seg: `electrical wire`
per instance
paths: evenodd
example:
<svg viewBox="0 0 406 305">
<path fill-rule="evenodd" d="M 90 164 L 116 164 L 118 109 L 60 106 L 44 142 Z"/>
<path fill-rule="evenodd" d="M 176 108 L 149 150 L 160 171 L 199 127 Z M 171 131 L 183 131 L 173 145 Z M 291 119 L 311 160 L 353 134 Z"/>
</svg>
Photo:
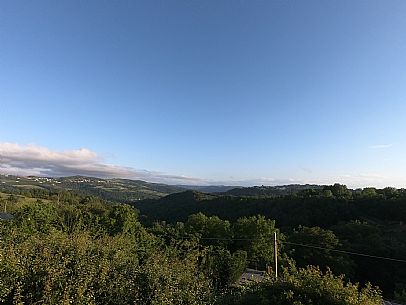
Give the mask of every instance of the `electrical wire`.
<svg viewBox="0 0 406 305">
<path fill-rule="evenodd" d="M 406 260 L 394 258 L 385 257 L 381 256 L 373 255 L 363 253 L 334 249 L 330 249 L 318 246 L 313 245 L 296 243 L 292 242 L 281 241 L 282 244 L 287 244 L 299 246 L 316 249 L 322 250 L 326 250 L 328 251 L 341 253 L 366 257 L 370 258 L 386 260 L 398 262 L 406 263 Z"/>
<path fill-rule="evenodd" d="M 393 258 L 374 255 L 357 252 L 335 249 L 331 249 L 319 246 L 306 244 L 297 243 L 285 241 L 278 241 L 282 244 L 285 244 L 298 246 L 316 249 L 320 250 L 324 250 L 332 252 L 348 254 L 348 255 L 352 255 L 366 257 L 376 259 L 386 260 L 396 262 L 406 263 L 406 260 L 402 259 Z M 204 240 L 211 240 L 232 241 L 252 241 L 255 239 L 245 238 L 220 238 L 210 237 L 206 237 L 204 238 L 199 238 L 197 239 Z M 182 239 L 187 239 L 194 238 L 191 236 L 189 237 L 182 237 Z"/>
</svg>

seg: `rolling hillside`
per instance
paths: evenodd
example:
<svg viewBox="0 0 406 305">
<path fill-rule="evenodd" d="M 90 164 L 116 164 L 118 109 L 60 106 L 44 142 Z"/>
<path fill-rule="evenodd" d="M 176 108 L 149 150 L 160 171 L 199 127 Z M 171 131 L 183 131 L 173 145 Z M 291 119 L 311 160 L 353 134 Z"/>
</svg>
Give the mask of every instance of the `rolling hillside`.
<svg viewBox="0 0 406 305">
<path fill-rule="evenodd" d="M 27 177 L 21 177 L 9 175 L 0 175 L 0 190 L 11 192 L 19 192 L 22 190 L 30 191 L 34 190 L 56 192 L 63 190 L 72 190 L 83 195 L 87 195 L 98 196 L 108 201 L 130 203 L 144 199 L 159 198 L 167 195 L 186 190 L 181 187 L 162 184 L 151 183 L 139 180 L 119 179 L 103 179 L 99 178 L 78 176 L 57 178 L 47 177 L 37 177 L 33 176 Z"/>
<path fill-rule="evenodd" d="M 313 185 L 307 184 L 303 185 L 297 184 L 290 184 L 292 185 L 271 186 L 267 186 L 261 185 L 263 186 L 241 187 L 236 187 L 223 192 L 223 194 L 228 195 L 238 196 L 269 197 L 274 197 L 290 195 L 301 191 L 310 189 L 313 190 L 319 190 L 324 187 L 320 185 Z"/>
<path fill-rule="evenodd" d="M 34 190 L 41 191 L 57 192 L 61 190 L 72 190 L 82 195 L 88 195 L 97 196 L 112 202 L 133 203 L 140 200 L 151 199 L 158 199 L 171 194 L 189 190 L 213 194 L 232 196 L 275 197 L 289 195 L 307 189 L 319 189 L 323 186 L 312 185 L 263 186 L 241 187 L 218 185 L 199 186 L 183 185 L 171 185 L 147 182 L 139 180 L 123 179 L 105 179 L 93 177 L 76 176 L 66 177 L 42 177 L 32 176 L 26 177 L 10 175 L 0 175 L 0 189 L 9 192 L 20 192 L 23 190 L 30 191 Z"/>
</svg>

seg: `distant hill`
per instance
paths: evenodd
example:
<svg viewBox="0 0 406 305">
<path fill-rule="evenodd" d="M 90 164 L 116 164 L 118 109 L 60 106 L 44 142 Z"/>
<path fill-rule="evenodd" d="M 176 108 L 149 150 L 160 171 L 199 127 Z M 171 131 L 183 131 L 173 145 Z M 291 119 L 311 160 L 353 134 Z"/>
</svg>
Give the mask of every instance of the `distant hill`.
<svg viewBox="0 0 406 305">
<path fill-rule="evenodd" d="M 0 175 L 0 191 L 5 191 L 9 192 L 25 190 L 27 191 L 34 190 L 45 190 L 55 192 L 62 190 L 72 190 L 83 195 L 87 195 L 98 196 L 106 200 L 116 202 L 131 203 L 136 201 L 145 199 L 158 198 L 174 193 L 183 191 L 186 189 L 181 187 L 163 184 L 151 183 L 139 180 L 121 179 L 105 179 L 90 177 L 77 176 L 56 178 L 50 177 L 38 177 L 34 176 L 26 177 L 22 177 L 10 175 Z"/>
<path fill-rule="evenodd" d="M 233 188 L 223 192 L 225 195 L 242 196 L 273 197 L 291 195 L 295 193 L 302 192 L 300 191 L 311 189 L 318 190 L 324 187 L 320 185 L 313 185 L 307 184 L 303 185 L 295 184 L 290 185 L 274 186 L 265 186 L 241 187 Z"/>
<path fill-rule="evenodd" d="M 57 192 L 61 190 L 71 190 L 83 195 L 97 196 L 108 201 L 124 203 L 132 203 L 143 200 L 150 199 L 158 199 L 171 194 L 187 191 L 187 190 L 211 194 L 227 196 L 270 197 L 275 197 L 289 195 L 308 189 L 320 190 L 324 186 L 314 185 L 301 185 L 267 186 L 240 187 L 221 185 L 197 186 L 189 185 L 171 185 L 147 182 L 139 180 L 123 179 L 106 179 L 91 177 L 80 176 L 60 177 L 42 177 L 32 176 L 26 177 L 10 175 L 0 175 L 0 191 L 11 192 L 20 192 L 23 190 L 32 192 L 37 191 L 42 191 Z"/>
<path fill-rule="evenodd" d="M 188 190 L 184 192 L 172 194 L 162 198 L 154 200 L 155 199 L 145 200 L 134 203 L 135 207 L 140 210 L 141 214 L 147 217 L 150 222 L 157 220 L 163 220 L 171 222 L 182 221 L 186 220 L 187 216 L 200 211 L 205 210 L 205 204 L 222 196 L 200 192 L 192 190 Z M 202 206 L 198 204 L 202 202 Z"/>
<path fill-rule="evenodd" d="M 289 195 L 276 197 L 277 196 L 239 196 L 224 194 L 210 194 L 189 190 L 183 192 L 172 194 L 162 198 L 145 200 L 135 202 L 134 205 L 140 212 L 146 222 L 152 222 L 161 220 L 173 223 L 180 221 L 185 221 L 189 215 L 201 212 L 207 215 L 216 215 L 221 218 L 233 221 L 240 217 L 257 215 L 260 214 L 274 219 L 276 215 L 280 215 L 280 221 L 288 214 L 289 222 L 293 219 L 297 219 L 297 224 L 307 224 L 305 218 L 308 212 L 307 208 L 303 207 L 303 200 Z M 311 216 L 320 217 L 323 221 L 328 219 L 327 215 L 316 215 L 313 210 Z M 344 212 L 347 207 L 342 207 Z"/>
<path fill-rule="evenodd" d="M 185 221 L 188 215 L 200 212 L 211 215 L 218 215 L 226 219 L 235 219 L 243 216 L 261 214 L 272 216 L 271 212 L 275 204 L 271 199 L 288 196 L 307 190 L 321 190 L 324 186 L 316 185 L 287 185 L 283 186 L 261 186 L 232 188 L 224 192 L 216 192 L 206 193 L 201 191 L 189 190 L 172 194 L 165 197 L 151 200 L 136 201 L 135 205 L 140 211 L 145 216 L 151 221 L 158 220 L 163 220 L 171 222 L 181 221 Z M 213 185 L 212 190 L 216 190 Z M 200 190 L 205 189 L 202 186 Z M 182 186 L 186 188 L 189 186 Z"/>
<path fill-rule="evenodd" d="M 259 215 L 263 215 L 271 219 L 275 219 L 280 227 L 295 227 L 299 225 L 310 226 L 318 226 L 326 228 L 339 223 L 353 220 L 365 221 L 377 223 L 390 222 L 403 223 L 406 218 L 406 190 L 396 190 L 392 193 L 385 194 L 386 189 L 378 190 L 376 195 L 370 196 L 364 193 L 351 190 L 346 193 L 339 193 L 333 194 L 330 190 L 321 190 L 305 189 L 300 192 L 283 196 L 239 196 L 220 194 L 208 194 L 190 190 L 169 195 L 162 198 L 136 201 L 134 205 L 140 212 L 145 222 L 164 221 L 175 223 L 179 221 L 185 221 L 189 215 L 201 212 L 207 215 L 215 215 L 227 220 L 234 221 L 241 217 Z"/>
<path fill-rule="evenodd" d="M 88 195 L 97 196 L 109 201 L 127 203 L 132 203 L 140 200 L 151 199 L 157 199 L 175 193 L 191 190 L 205 193 L 218 194 L 237 196 L 267 196 L 271 197 L 289 195 L 305 189 L 316 189 L 322 187 L 315 185 L 302 185 L 268 186 L 241 187 L 221 185 L 196 186 L 190 185 L 171 185 L 147 182 L 139 180 L 123 179 L 106 179 L 91 177 L 80 176 L 62 177 L 42 177 L 32 176 L 26 177 L 10 175 L 0 175 L 0 191 L 17 192 L 24 190 L 28 191 L 37 190 L 44 190 L 54 192 L 61 190 L 72 190 L 84 195 Z"/>
<path fill-rule="evenodd" d="M 292 185 L 270 186 L 253 186 L 247 187 L 237 186 L 217 185 L 199 186 L 183 185 L 179 185 L 179 187 L 189 190 L 193 190 L 206 193 L 210 193 L 227 195 L 238 196 L 250 196 L 263 197 L 261 196 L 272 197 L 290 195 L 297 193 L 301 191 L 311 189 L 318 190 L 323 188 L 324 186 L 320 185 L 316 185 L 306 184 L 302 185 L 298 184 L 290 184 Z"/>
<path fill-rule="evenodd" d="M 196 186 L 188 185 L 178 185 L 181 187 L 185 189 L 199 191 L 199 192 L 210 193 L 224 193 L 231 190 L 237 188 L 241 188 L 237 186 L 216 185 L 201 186 L 197 185 Z"/>
</svg>

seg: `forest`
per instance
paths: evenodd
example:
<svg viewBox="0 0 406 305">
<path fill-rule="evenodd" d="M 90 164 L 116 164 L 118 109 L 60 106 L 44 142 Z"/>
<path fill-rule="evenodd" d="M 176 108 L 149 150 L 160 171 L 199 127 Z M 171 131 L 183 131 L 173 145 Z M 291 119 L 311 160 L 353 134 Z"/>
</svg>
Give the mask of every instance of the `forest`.
<svg viewBox="0 0 406 305">
<path fill-rule="evenodd" d="M 106 201 L 102 198 L 72 191 L 3 191 L 0 195 L 0 206 L 14 218 L 0 221 L 0 304 L 231 304 L 360 305 L 382 304 L 382 298 L 406 302 L 406 225 L 406 191 L 391 188 L 351 190 L 339 184 L 316 189 L 306 189 L 287 196 L 236 196 L 207 194 L 191 191 L 173 194 L 159 199 L 142 201 L 134 205 Z M 242 285 L 239 280 L 246 268 L 268 271 L 263 280 Z M 274 232 L 277 236 L 278 277 L 275 276 Z"/>
</svg>

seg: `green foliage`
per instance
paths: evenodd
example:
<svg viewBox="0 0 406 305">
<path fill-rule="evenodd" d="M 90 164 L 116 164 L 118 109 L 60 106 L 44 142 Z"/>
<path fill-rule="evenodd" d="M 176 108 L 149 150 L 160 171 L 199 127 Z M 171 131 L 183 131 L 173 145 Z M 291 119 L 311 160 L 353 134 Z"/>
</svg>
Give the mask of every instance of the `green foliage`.
<svg viewBox="0 0 406 305">
<path fill-rule="evenodd" d="M 310 267 L 298 269 L 294 267 L 286 268 L 278 280 L 270 279 L 264 282 L 252 286 L 247 289 L 243 289 L 231 296 L 225 298 L 222 304 L 251 305 L 286 305 L 290 304 L 295 305 L 381 305 L 383 301 L 379 290 L 369 285 L 361 288 L 356 284 L 345 282 L 342 276 L 340 277 L 334 276 L 332 272 L 328 270 L 325 274 L 315 267 Z"/>
<path fill-rule="evenodd" d="M 206 198 L 183 193 L 176 194 L 157 200 L 137 203 L 136 207 L 140 209 L 140 213 L 147 216 L 151 220 L 164 220 L 170 223 L 185 221 L 189 215 L 201 212 L 209 216 L 217 215 L 221 219 L 235 223 L 239 218 L 255 216 L 259 214 L 268 219 L 274 219 L 285 235 L 290 235 L 294 229 L 301 225 L 305 227 L 319 227 L 324 230 L 331 230 L 339 241 L 340 245 L 329 245 L 335 248 L 385 257 L 402 258 L 406 257 L 406 190 L 390 188 L 380 189 L 350 190 L 345 186 L 337 184 L 318 188 L 309 188 L 290 195 L 275 197 L 254 196 L 248 197 L 238 197 L 219 195 Z M 406 274 L 402 263 L 351 256 L 354 265 L 349 262 L 346 256 L 327 251 L 322 253 L 324 261 L 314 261 L 315 255 L 308 261 L 302 260 L 301 266 L 310 263 L 318 264 L 323 268 L 328 265 L 336 274 L 344 273 L 353 280 L 363 283 L 368 281 L 381 287 L 388 298 L 393 297 L 393 293 L 397 284 L 406 284 Z M 242 242 L 233 249 L 234 243 L 225 245 L 231 253 L 237 249 L 245 250 L 249 256 L 248 260 L 254 259 L 251 250 Z M 272 247 L 268 247 L 263 256 L 271 258 L 270 252 Z M 250 193 L 258 190 L 255 188 L 249 188 Z M 299 246 L 295 246 L 295 250 L 300 251 Z M 232 228 L 233 236 L 238 237 L 235 233 Z M 294 256 L 300 261 L 300 255 Z M 309 243 L 314 244 L 310 238 Z"/>
<path fill-rule="evenodd" d="M 218 216 L 213 216 L 209 217 L 201 213 L 197 213 L 189 216 L 184 228 L 185 232 L 189 234 L 198 234 L 201 239 L 202 237 L 202 243 L 206 245 L 222 245 L 224 246 L 230 243 L 230 239 L 232 238 L 232 230 L 230 222 L 222 220 Z"/>
<path fill-rule="evenodd" d="M 220 291 L 225 289 L 236 283 L 239 278 L 246 268 L 247 264 L 247 252 L 239 250 L 232 254 L 227 250 L 221 247 L 210 247 L 205 254 L 205 258 L 203 262 L 202 267 L 204 271 L 211 280 L 216 290 Z"/>
<path fill-rule="evenodd" d="M 0 258 L 3 266 L 0 270 L 0 300 L 2 304 L 38 304 L 128 304 L 138 301 L 142 304 L 207 304 L 211 296 L 210 286 L 203 274 L 198 271 L 196 264 L 193 260 L 181 260 L 166 253 L 165 249 L 145 249 L 142 241 L 128 235 L 102 236 L 96 239 L 86 232 L 70 235 L 64 233 L 52 232 L 45 237 L 41 234 L 35 234 L 20 243 L 16 243 L 10 240 L 3 245 Z"/>
<path fill-rule="evenodd" d="M 337 274 L 344 274 L 348 276 L 352 275 L 354 266 L 354 264 L 348 255 L 329 251 L 330 250 L 339 249 L 342 245 L 338 237 L 330 230 L 326 230 L 319 227 L 306 227 L 300 226 L 288 237 L 288 241 L 294 243 L 293 245 L 286 245 L 287 250 L 290 255 L 296 262 L 298 266 L 303 267 L 310 265 L 318 266 L 323 270 L 329 268 Z M 322 249 L 294 245 L 296 244 L 313 245 L 317 247 L 324 248 Z"/>
<path fill-rule="evenodd" d="M 278 232 L 279 242 L 284 238 L 275 227 L 275 221 L 271 220 L 259 215 L 258 216 L 244 217 L 239 219 L 233 224 L 216 216 L 207 216 L 201 213 L 189 215 L 184 227 L 184 233 L 189 234 L 198 234 L 201 244 L 208 246 L 214 245 L 223 247 L 229 251 L 223 253 L 226 257 L 237 251 L 244 251 L 247 256 L 247 260 L 256 265 L 264 267 L 274 260 L 273 244 L 274 232 Z"/>
<path fill-rule="evenodd" d="M 82 203 L 34 202 L 25 204 L 14 211 L 15 219 L 10 222 L 0 222 L 0 304 L 7 304 L 170 304 L 211 304 L 213 297 L 211 282 L 202 270 L 199 263 L 200 252 L 192 247 L 187 249 L 171 245 L 163 245 L 159 238 L 147 232 L 138 220 L 138 213 L 133 207 L 126 205 L 106 205 L 92 199 L 86 204 Z"/>
<path fill-rule="evenodd" d="M 394 296 L 395 301 L 405 304 L 403 303 L 406 303 L 406 288 L 399 288 L 395 291 Z"/>
<path fill-rule="evenodd" d="M 346 249 L 353 252 L 364 253 L 385 257 L 406 258 L 406 234 L 401 230 L 399 230 L 396 224 L 391 227 L 384 228 L 365 221 L 354 221 L 334 226 L 331 228 L 335 233 L 345 244 Z M 404 270 L 404 263 L 365 257 L 352 256 L 352 259 L 355 263 L 355 270 L 352 278 L 357 281 L 365 282 L 367 280 L 379 286 L 386 292 L 395 290 L 395 287 L 401 284 L 406 284 L 406 280 Z"/>
<path fill-rule="evenodd" d="M 157 220 L 163 220 L 173 223 L 180 221 L 186 221 L 188 216 L 200 212 L 211 216 L 215 215 L 226 220 L 235 221 L 239 218 L 261 214 L 268 218 L 275 219 L 279 226 L 293 228 L 301 225 L 310 227 L 317 226 L 324 228 L 329 228 L 334 225 L 358 219 L 372 219 L 379 222 L 406 221 L 406 191 L 387 188 L 381 190 L 375 189 L 369 189 L 352 191 L 341 185 L 337 184 L 332 186 L 327 186 L 322 189 L 310 189 L 281 197 L 239 197 L 219 195 L 205 195 L 188 192 L 173 194 L 162 199 L 136 202 L 135 205 L 150 223 Z M 372 195 L 374 191 L 376 196 Z"/>
<path fill-rule="evenodd" d="M 56 205 L 50 204 L 35 203 L 30 205 L 25 205 L 14 214 L 15 218 L 15 224 L 19 227 L 21 231 L 27 234 L 31 234 L 36 232 L 40 232 L 47 233 L 53 227 L 57 225 L 58 219 L 58 214 Z"/>
<path fill-rule="evenodd" d="M 263 266 L 274 261 L 273 243 L 274 237 L 274 231 L 278 231 L 279 240 L 280 240 L 284 237 L 279 234 L 279 232 L 275 227 L 275 221 L 267 219 L 263 216 L 258 215 L 258 216 L 245 217 L 238 219 L 236 223 L 233 226 L 234 237 L 235 239 L 234 248 L 243 250 L 247 252 L 249 260 L 257 262 Z"/>
<path fill-rule="evenodd" d="M 361 193 L 361 196 L 365 198 L 373 198 L 378 196 L 377 190 L 374 188 L 370 187 L 368 188 L 364 188 Z"/>
<path fill-rule="evenodd" d="M 399 301 L 403 300 L 406 280 L 401 263 L 382 261 L 360 257 L 350 257 L 330 250 L 341 249 L 376 255 L 401 258 L 406 256 L 406 238 L 403 221 L 406 217 L 406 191 L 388 188 L 352 191 L 341 185 L 306 189 L 288 196 L 271 198 L 219 196 L 190 191 L 172 195 L 158 201 L 149 201 L 151 210 L 158 210 L 170 220 L 187 220 L 184 222 L 161 222 L 148 229 L 140 223 L 138 210 L 129 205 L 109 204 L 92 195 L 82 195 L 62 189 L 57 192 L 31 189 L 10 194 L 0 194 L 0 201 L 15 218 L 10 221 L 0 221 L 0 304 L 211 304 L 220 296 L 226 296 L 221 304 L 314 304 L 372 305 L 380 296 L 371 286 L 361 289 L 357 285 L 346 284 L 342 277 L 332 275 L 345 273 L 345 278 L 364 283 L 370 281 L 383 287 L 390 297 L 395 296 Z M 281 266 L 288 264 L 287 254 L 292 256 L 303 269 L 290 268 L 282 274 L 280 282 L 271 280 L 261 285 L 246 288 L 236 294 L 229 293 L 246 267 L 250 265 L 264 269 L 266 265 L 273 262 L 273 233 L 278 231 Z M 279 232 L 270 216 L 282 225 L 289 242 L 319 246 L 328 250 L 306 248 L 282 243 L 285 235 Z M 305 267 L 310 264 L 318 265 L 325 273 L 316 268 Z M 191 215 L 191 211 L 207 212 Z M 398 286 L 395 294 L 389 295 Z"/>
<path fill-rule="evenodd" d="M 325 187 L 326 190 L 331 190 L 332 194 L 337 198 L 342 199 L 348 199 L 352 198 L 352 194 L 350 190 L 344 185 L 342 185 L 337 183 L 333 185 Z"/>
</svg>

